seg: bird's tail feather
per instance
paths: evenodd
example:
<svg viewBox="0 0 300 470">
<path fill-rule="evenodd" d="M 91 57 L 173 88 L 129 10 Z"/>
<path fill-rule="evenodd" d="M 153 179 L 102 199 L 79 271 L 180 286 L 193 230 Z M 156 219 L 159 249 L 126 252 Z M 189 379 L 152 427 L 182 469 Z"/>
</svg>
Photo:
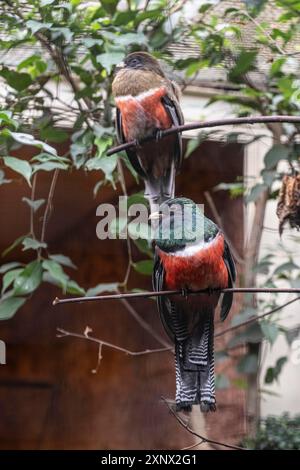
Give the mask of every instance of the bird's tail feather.
<svg viewBox="0 0 300 470">
<path fill-rule="evenodd" d="M 190 410 L 193 404 L 200 404 L 201 411 L 215 411 L 216 407 L 215 392 L 214 357 L 214 327 L 213 312 L 201 313 L 201 319 L 194 329 L 192 336 L 188 335 L 184 335 L 184 328 L 181 324 L 176 336 L 175 345 L 176 385 L 176 402 L 177 410 Z"/>
<path fill-rule="evenodd" d="M 145 196 L 149 201 L 150 205 L 151 213 L 158 211 L 161 204 L 168 199 L 173 198 L 175 193 L 175 176 L 176 170 L 173 164 L 168 171 L 164 176 L 157 178 L 153 176 L 149 176 L 145 181 Z"/>
</svg>

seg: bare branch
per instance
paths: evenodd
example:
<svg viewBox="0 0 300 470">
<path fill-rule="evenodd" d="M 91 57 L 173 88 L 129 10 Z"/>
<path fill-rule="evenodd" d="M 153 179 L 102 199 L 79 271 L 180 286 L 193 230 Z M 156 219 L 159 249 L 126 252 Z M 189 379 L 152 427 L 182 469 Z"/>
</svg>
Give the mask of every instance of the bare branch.
<svg viewBox="0 0 300 470">
<path fill-rule="evenodd" d="M 203 436 L 191 429 L 188 423 L 185 423 L 175 411 L 164 397 L 161 397 L 164 402 L 167 406 L 169 410 L 173 415 L 181 426 L 185 429 L 191 434 L 201 439 L 202 442 L 206 442 L 212 444 L 218 445 L 227 448 L 235 450 L 247 450 L 245 448 L 225 443 L 210 439 Z"/>
<path fill-rule="evenodd" d="M 300 117 L 296 116 L 284 115 L 275 115 L 271 116 L 265 116 L 247 117 L 231 118 L 215 120 L 203 122 L 195 122 L 183 125 L 177 126 L 172 126 L 171 128 L 161 131 L 161 138 L 164 138 L 168 136 L 176 133 L 180 133 L 184 131 L 206 128 L 217 127 L 222 126 L 244 124 L 255 124 L 259 123 L 263 124 L 272 123 L 284 122 L 293 123 L 300 123 Z M 136 141 L 132 141 L 115 147 L 107 151 L 107 157 L 127 149 L 136 147 L 137 143 Z M 157 139 L 156 135 L 153 135 L 139 141 L 138 145 Z"/>
<path fill-rule="evenodd" d="M 44 213 L 42 226 L 41 235 L 41 242 L 43 243 L 45 240 L 45 236 L 46 226 L 48 219 L 50 213 L 52 209 L 52 204 L 57 180 L 59 172 L 59 169 L 56 169 L 54 172 L 51 183 L 48 196 L 47 204 Z"/>
<path fill-rule="evenodd" d="M 300 288 L 268 288 L 246 287 L 238 287 L 234 288 L 229 288 L 219 289 L 215 288 L 209 289 L 203 289 L 195 291 L 184 291 L 184 293 L 180 290 L 145 291 L 144 292 L 122 293 L 113 294 L 98 296 L 93 296 L 77 297 L 60 299 L 57 297 L 53 300 L 52 305 L 55 306 L 59 304 L 72 303 L 79 303 L 95 301 L 116 300 L 138 298 L 144 298 L 165 296 L 182 295 L 187 296 L 192 295 L 211 294 L 215 292 L 222 293 L 255 293 L 289 293 L 300 294 Z"/>
<path fill-rule="evenodd" d="M 272 314 L 273 314 L 298 300 L 300 300 L 300 296 L 299 296 L 279 306 L 278 306 L 271 310 L 261 315 L 251 317 L 251 318 L 239 324 L 233 326 L 221 331 L 216 333 L 213 337 L 219 337 L 227 333 L 260 320 Z"/>
<path fill-rule="evenodd" d="M 161 348 L 155 349 L 148 349 L 140 351 L 133 351 L 123 348 L 112 343 L 107 342 L 103 340 L 89 335 L 90 328 L 87 333 L 80 334 L 78 333 L 72 332 L 59 328 L 57 328 L 58 333 L 57 338 L 68 337 L 73 337 L 90 341 L 98 344 L 101 348 L 104 346 L 109 348 L 126 354 L 132 356 L 140 356 L 149 354 L 165 352 L 170 350 L 170 347 Z M 102 358 L 102 351 L 100 348 L 98 355 L 98 365 Z M 100 361 L 99 359 L 100 356 Z"/>
</svg>

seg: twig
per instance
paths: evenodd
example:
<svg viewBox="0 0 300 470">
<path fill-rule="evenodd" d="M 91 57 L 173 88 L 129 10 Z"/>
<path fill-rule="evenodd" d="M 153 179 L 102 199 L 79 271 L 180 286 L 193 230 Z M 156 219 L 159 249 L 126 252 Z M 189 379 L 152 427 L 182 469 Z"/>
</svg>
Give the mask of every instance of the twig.
<svg viewBox="0 0 300 470">
<path fill-rule="evenodd" d="M 148 349 L 140 351 L 133 351 L 126 349 L 105 341 L 101 339 L 90 336 L 88 333 L 82 334 L 72 332 L 59 328 L 56 329 L 60 334 L 56 336 L 60 338 L 65 337 L 74 337 L 87 340 L 96 343 L 102 347 L 105 346 L 109 348 L 126 354 L 130 356 L 140 356 L 149 354 L 165 352 L 170 350 L 169 347 L 154 349 Z M 101 350 L 100 353 L 101 355 Z"/>
<path fill-rule="evenodd" d="M 226 239 L 227 239 L 230 245 L 230 248 L 233 255 L 237 262 L 241 264 L 244 264 L 245 262 L 241 256 L 239 254 L 232 243 L 230 241 L 230 237 L 228 237 L 228 234 L 224 231 L 222 220 L 218 212 L 215 204 L 211 195 L 209 192 L 210 191 L 206 191 L 205 190 L 204 195 L 209 205 L 214 217 L 217 224 L 222 230 Z"/>
<path fill-rule="evenodd" d="M 113 300 L 117 300 L 129 298 L 141 298 L 180 295 L 185 295 L 212 294 L 213 292 L 226 293 L 230 292 L 231 293 L 293 293 L 300 294 L 300 288 L 266 288 L 247 287 L 243 288 L 205 289 L 194 291 L 185 291 L 184 293 L 180 290 L 173 290 L 151 291 L 128 293 L 108 294 L 110 295 L 94 296 L 79 297 L 60 299 L 57 296 L 52 303 L 54 305 L 69 303 L 78 303 L 94 301 Z"/>
<path fill-rule="evenodd" d="M 247 450 L 245 448 L 225 443 L 210 439 L 203 436 L 191 429 L 188 423 L 185 423 L 180 417 L 173 409 L 168 402 L 164 397 L 161 397 L 164 402 L 167 406 L 169 410 L 173 415 L 181 426 L 185 429 L 191 434 L 201 439 L 203 441 L 201 442 L 206 442 L 211 444 L 215 444 L 221 446 L 231 449 L 238 450 Z"/>
<path fill-rule="evenodd" d="M 165 341 L 163 337 L 153 329 L 151 325 L 144 320 L 132 306 L 126 299 L 121 299 L 121 302 L 127 310 L 142 328 L 146 331 L 163 346 L 168 348 L 173 351 L 173 347 L 166 341 Z"/>
<path fill-rule="evenodd" d="M 161 138 L 164 138 L 170 135 L 181 132 L 191 130 L 199 129 L 230 125 L 245 124 L 270 123 L 279 122 L 296 123 L 300 124 L 300 117 L 287 115 L 274 115 L 272 116 L 265 116 L 247 117 L 231 118 L 215 120 L 203 122 L 195 122 L 188 124 L 178 126 L 174 126 L 161 132 Z M 124 144 L 114 147 L 107 151 L 107 157 L 127 149 L 136 147 L 137 143 L 136 141 L 131 141 Z M 144 143 L 157 139 L 157 135 L 153 135 L 139 141 L 138 144 L 141 145 Z"/>
<path fill-rule="evenodd" d="M 248 18 L 262 33 L 266 35 L 266 36 L 273 45 L 281 55 L 287 55 L 287 54 L 277 43 L 272 37 L 270 33 L 262 27 L 260 23 L 257 21 L 256 21 L 246 10 L 241 13 Z"/>
<path fill-rule="evenodd" d="M 30 233 L 33 239 L 35 239 L 34 226 L 34 210 L 32 206 L 30 208 Z M 37 177 L 37 173 L 35 173 L 33 177 L 32 183 L 31 196 L 31 201 L 33 202 L 35 198 L 36 185 Z"/>
<path fill-rule="evenodd" d="M 59 172 L 59 169 L 56 169 L 54 172 L 51 183 L 49 191 L 47 203 L 44 214 L 43 219 L 41 234 L 41 242 L 42 244 L 45 240 L 45 236 L 46 226 L 49 214 L 51 212 L 52 208 L 52 203 L 56 184 Z"/>
<path fill-rule="evenodd" d="M 265 317 L 275 313 L 280 310 L 293 303 L 300 299 L 300 296 L 299 296 L 279 306 L 278 306 L 271 310 L 261 315 L 251 317 L 251 318 L 241 323 L 228 328 L 216 333 L 213 337 L 219 337 L 227 333 L 235 330 L 239 328 L 250 324 L 260 320 Z"/>
<path fill-rule="evenodd" d="M 196 443 L 186 447 L 185 447 L 180 450 L 189 450 L 198 446 L 199 446 L 205 442 L 202 438 L 199 442 L 196 442 Z"/>
<path fill-rule="evenodd" d="M 122 283 L 120 283 L 120 286 L 124 287 L 126 289 L 127 288 L 128 280 L 130 275 L 131 269 L 133 263 L 132 256 L 131 242 L 130 237 L 127 236 L 126 239 L 127 244 L 128 262 L 126 270 L 124 279 Z M 127 197 L 127 191 L 125 179 L 122 164 L 120 160 L 118 158 L 117 165 L 119 177 L 119 181 L 122 189 L 123 195 Z"/>
</svg>

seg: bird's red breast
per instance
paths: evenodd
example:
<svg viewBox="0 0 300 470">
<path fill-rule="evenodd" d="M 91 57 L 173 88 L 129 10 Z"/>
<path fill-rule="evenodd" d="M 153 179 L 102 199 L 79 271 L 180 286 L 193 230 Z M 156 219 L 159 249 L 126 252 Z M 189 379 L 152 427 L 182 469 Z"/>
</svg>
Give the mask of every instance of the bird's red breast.
<svg viewBox="0 0 300 470">
<path fill-rule="evenodd" d="M 152 134 L 155 129 L 165 129 L 171 127 L 172 122 L 161 100 L 162 98 L 167 92 L 164 86 L 156 88 L 150 89 L 134 96 L 130 95 L 115 97 L 116 105 L 120 110 L 122 117 L 123 130 L 126 140 L 131 141 L 129 140 L 141 139 Z"/>
<path fill-rule="evenodd" d="M 180 254 L 175 252 L 171 254 L 158 249 L 158 253 L 162 261 L 165 272 L 165 284 L 167 289 L 176 289 L 188 288 L 192 290 L 197 290 L 209 288 L 224 288 L 228 286 L 228 272 L 223 258 L 224 248 L 224 236 L 219 233 L 214 240 L 206 244 L 193 254 L 185 255 L 183 250 Z"/>
</svg>

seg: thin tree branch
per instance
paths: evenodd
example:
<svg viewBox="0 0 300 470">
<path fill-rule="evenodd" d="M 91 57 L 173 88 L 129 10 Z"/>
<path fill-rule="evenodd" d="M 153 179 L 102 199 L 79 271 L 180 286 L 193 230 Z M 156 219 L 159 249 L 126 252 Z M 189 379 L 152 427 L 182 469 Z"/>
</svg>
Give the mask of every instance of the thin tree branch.
<svg viewBox="0 0 300 470">
<path fill-rule="evenodd" d="M 89 336 L 90 329 L 88 329 L 86 333 L 82 334 L 72 332 L 59 328 L 57 328 L 58 333 L 57 338 L 68 337 L 73 337 L 90 341 L 96 343 L 102 347 L 104 346 L 109 348 L 126 354 L 130 356 L 139 356 L 169 351 L 170 349 L 169 347 L 154 349 L 148 349 L 140 351 L 132 351 L 121 347 L 114 344 L 95 337 Z M 101 357 L 101 350 L 100 355 Z"/>
<path fill-rule="evenodd" d="M 41 234 L 41 242 L 43 243 L 45 240 L 45 235 L 46 227 L 49 215 L 52 209 L 52 204 L 57 180 L 59 172 L 59 169 L 56 169 L 54 172 L 51 183 L 49 191 L 47 203 L 44 214 L 43 219 Z"/>
<path fill-rule="evenodd" d="M 161 132 L 161 139 L 173 134 L 185 131 L 198 129 L 241 124 L 262 124 L 279 122 L 296 123 L 300 124 L 300 117 L 287 115 L 275 115 L 271 116 L 266 116 L 244 117 L 221 119 L 203 122 L 195 122 L 188 124 L 178 126 L 174 126 Z M 136 147 L 137 143 L 136 141 L 131 141 L 124 144 L 114 147 L 107 151 L 107 157 L 127 149 Z M 157 135 L 153 135 L 139 141 L 138 145 L 157 139 Z"/>
<path fill-rule="evenodd" d="M 168 290 L 156 291 L 149 291 L 129 293 L 120 293 L 107 295 L 78 297 L 59 299 L 57 296 L 52 303 L 54 305 L 69 303 L 78 303 L 94 301 L 114 300 L 118 300 L 132 298 L 142 298 L 166 296 L 179 295 L 186 296 L 204 294 L 208 295 L 214 292 L 223 293 L 272 293 L 293 293 L 300 294 L 300 288 L 267 288 L 245 287 L 238 287 L 234 288 L 229 288 L 219 289 L 215 288 L 211 289 L 203 289 L 195 291 Z"/>
<path fill-rule="evenodd" d="M 191 429 L 188 423 L 185 423 L 169 404 L 167 400 L 163 397 L 161 397 L 164 402 L 167 406 L 169 410 L 176 419 L 181 426 L 185 429 L 191 434 L 199 438 L 204 442 L 221 446 L 227 448 L 235 450 L 249 450 L 242 447 L 237 446 L 210 439 L 203 436 Z"/>
<path fill-rule="evenodd" d="M 127 244 L 128 262 L 124 279 L 120 284 L 126 291 L 127 287 L 127 286 L 133 262 L 132 256 L 131 241 L 130 237 L 127 236 L 126 239 Z M 118 172 L 119 178 L 119 180 L 123 194 L 123 195 L 127 197 L 127 191 L 122 162 L 118 158 L 117 165 Z"/>
<path fill-rule="evenodd" d="M 34 209 L 31 205 L 30 210 L 30 233 L 33 239 L 36 239 L 34 229 Z M 33 177 L 32 183 L 31 196 L 31 202 L 33 202 L 35 198 L 36 186 L 37 177 L 37 173 L 35 173 Z"/>
<path fill-rule="evenodd" d="M 251 318 L 241 323 L 228 328 L 216 333 L 213 337 L 219 337 L 229 332 L 231 332 L 237 329 L 245 326 L 260 320 L 272 314 L 273 314 L 298 300 L 300 300 L 300 296 L 299 296 L 279 306 L 278 306 L 271 310 L 261 315 L 251 317 Z"/>
<path fill-rule="evenodd" d="M 172 350 L 173 348 L 160 334 L 155 331 L 149 323 L 144 320 L 132 306 L 126 299 L 121 299 L 121 302 L 127 310 L 142 328 L 146 331 L 163 346 Z"/>
</svg>

